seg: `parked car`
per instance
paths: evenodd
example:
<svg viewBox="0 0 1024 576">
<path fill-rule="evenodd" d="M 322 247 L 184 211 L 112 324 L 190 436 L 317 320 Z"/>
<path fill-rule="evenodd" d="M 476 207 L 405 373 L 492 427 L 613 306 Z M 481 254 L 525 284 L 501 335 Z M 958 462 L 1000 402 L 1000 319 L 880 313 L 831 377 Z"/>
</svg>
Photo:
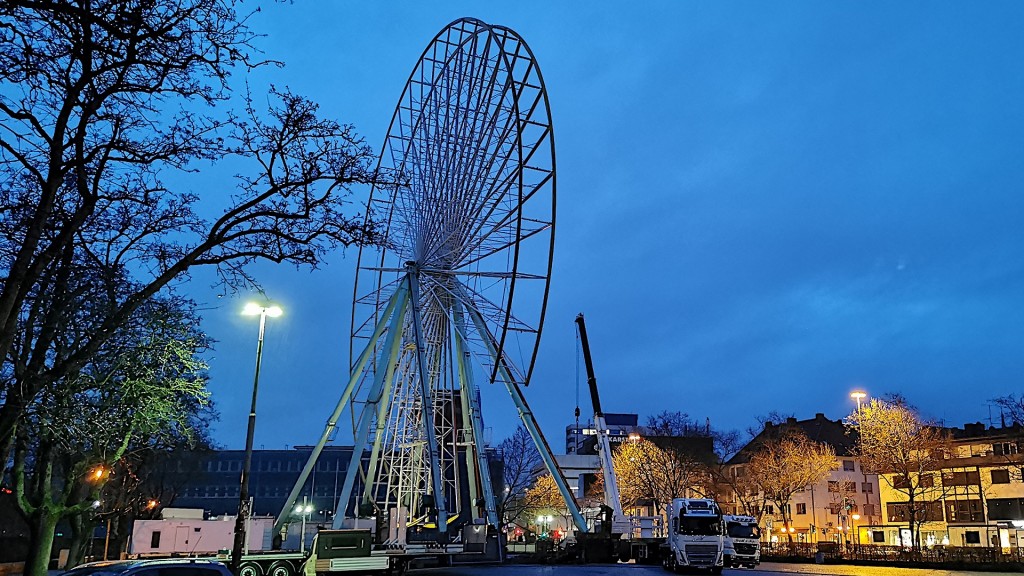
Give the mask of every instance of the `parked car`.
<svg viewBox="0 0 1024 576">
<path fill-rule="evenodd" d="M 204 559 L 175 558 L 171 559 L 147 559 L 116 561 L 102 561 L 83 564 L 63 573 L 61 576 L 234 576 L 223 563 Z"/>
</svg>

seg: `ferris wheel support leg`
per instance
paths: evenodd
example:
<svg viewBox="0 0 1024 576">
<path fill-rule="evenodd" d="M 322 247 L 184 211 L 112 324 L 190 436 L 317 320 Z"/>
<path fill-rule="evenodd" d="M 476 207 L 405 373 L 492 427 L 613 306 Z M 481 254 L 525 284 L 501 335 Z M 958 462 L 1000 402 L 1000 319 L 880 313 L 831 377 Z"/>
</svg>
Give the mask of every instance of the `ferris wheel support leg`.
<svg viewBox="0 0 1024 576">
<path fill-rule="evenodd" d="M 423 427 L 425 434 L 427 445 L 435 507 L 437 511 L 437 529 L 442 534 L 447 534 L 448 517 L 441 475 L 439 448 L 434 428 L 434 406 L 431 386 L 426 371 L 426 364 L 424 356 L 424 347 L 420 309 L 418 274 L 414 263 L 407 264 L 408 271 L 406 275 L 411 295 L 412 322 L 415 334 L 417 370 L 421 392 Z"/>
<path fill-rule="evenodd" d="M 457 357 L 458 372 L 462 394 L 464 428 L 471 431 L 473 438 L 473 447 L 484 495 L 485 508 L 489 524 L 500 530 L 495 503 L 495 498 L 490 476 L 490 471 L 483 443 L 483 425 L 477 391 L 470 368 L 466 361 L 467 348 L 464 337 L 465 330 L 463 313 L 460 306 L 456 305 L 453 312 L 454 316 L 454 351 Z M 471 468 L 469 476 L 473 479 L 473 473 Z M 467 457 L 467 463 L 472 464 L 471 459 Z M 476 486 L 471 479 L 471 487 Z"/>
<path fill-rule="evenodd" d="M 297 500 L 322 451 L 336 427 L 337 422 L 350 399 L 362 371 L 370 357 L 374 348 L 374 344 L 383 332 L 399 300 L 407 298 L 407 294 L 402 295 L 403 290 L 397 290 L 390 298 L 366 346 L 354 366 L 348 383 L 334 410 L 328 419 L 325 429 L 311 453 L 275 522 L 272 533 L 277 534 L 286 524 L 293 506 Z"/>
<path fill-rule="evenodd" d="M 373 443 L 367 469 L 367 474 L 363 494 L 363 501 L 371 501 L 374 494 L 373 490 L 376 477 L 378 461 L 382 443 L 385 439 L 384 432 L 387 422 L 387 413 L 391 406 L 392 388 L 396 368 L 399 362 L 402 342 L 402 334 L 404 330 L 404 323 L 399 319 L 394 327 L 396 331 L 395 339 L 385 348 L 385 354 L 390 358 L 385 369 L 382 397 L 390 400 L 379 403 L 376 418 L 376 426 Z M 405 303 L 403 302 L 402 310 L 395 318 L 403 318 Z"/>
<path fill-rule="evenodd" d="M 504 361 L 497 352 L 497 346 L 483 318 L 478 311 L 470 306 L 466 306 L 479 333 L 484 340 L 488 350 L 509 393 L 518 410 L 521 420 L 532 438 L 548 471 L 552 476 L 573 518 L 575 525 L 580 532 L 587 532 L 587 526 L 574 495 L 569 490 L 567 481 L 555 461 L 551 450 L 519 386 L 513 379 Z"/>
<path fill-rule="evenodd" d="M 401 340 L 402 322 L 408 302 L 408 292 L 401 288 L 395 294 L 399 294 L 397 304 L 390 317 L 391 322 L 385 341 L 385 345 L 378 360 L 373 384 L 368 394 L 366 403 L 361 414 L 354 441 L 352 455 L 346 472 L 342 490 L 332 525 L 335 529 L 341 528 L 341 524 L 345 517 L 355 480 L 359 473 L 362 454 L 366 446 L 370 426 L 377 408 L 381 403 L 388 404 L 391 400 L 383 395 L 385 376 L 389 372 L 388 365 L 394 362 Z"/>
</svg>

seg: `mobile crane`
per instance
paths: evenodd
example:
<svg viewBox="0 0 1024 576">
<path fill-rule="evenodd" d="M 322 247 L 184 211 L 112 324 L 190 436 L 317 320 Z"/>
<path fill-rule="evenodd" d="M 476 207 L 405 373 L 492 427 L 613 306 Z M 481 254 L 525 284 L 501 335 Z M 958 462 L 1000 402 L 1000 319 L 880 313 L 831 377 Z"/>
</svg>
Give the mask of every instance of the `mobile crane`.
<svg viewBox="0 0 1024 576">
<path fill-rule="evenodd" d="M 631 523 L 622 510 L 620 494 L 614 469 L 608 427 L 601 407 L 597 385 L 587 334 L 584 316 L 581 312 L 576 318 L 586 370 L 588 384 L 594 412 L 594 420 L 597 442 L 597 450 L 604 478 L 604 503 L 612 509 L 610 532 L 612 539 L 618 539 L 622 535 L 631 533 Z"/>
<path fill-rule="evenodd" d="M 644 536 L 633 538 L 632 520 L 624 514 L 614 468 L 608 427 L 601 407 L 585 323 L 584 317 L 581 312 L 576 318 L 594 412 L 594 421 L 598 452 L 604 478 L 604 503 L 611 508 L 610 537 L 609 545 L 617 544 L 619 561 L 633 560 L 642 564 L 662 563 L 665 568 L 674 571 L 686 568 L 697 568 L 707 570 L 712 574 L 721 574 L 723 568 L 724 534 L 721 510 L 713 500 L 678 498 L 672 500 L 666 511 L 673 527 L 664 538 Z M 660 520 L 660 517 L 639 517 L 642 526 L 644 520 Z"/>
</svg>

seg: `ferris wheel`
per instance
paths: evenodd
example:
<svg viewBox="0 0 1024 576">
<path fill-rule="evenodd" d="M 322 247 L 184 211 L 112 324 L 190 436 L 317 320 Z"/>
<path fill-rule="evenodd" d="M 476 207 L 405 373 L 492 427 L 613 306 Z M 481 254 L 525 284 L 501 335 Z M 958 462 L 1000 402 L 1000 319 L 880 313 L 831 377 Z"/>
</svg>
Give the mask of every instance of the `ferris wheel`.
<svg viewBox="0 0 1024 576">
<path fill-rule="evenodd" d="M 354 453 L 345 477 L 334 522 L 336 529 L 349 517 L 401 513 L 404 524 L 447 532 L 449 524 L 465 524 L 481 518 L 497 527 L 494 491 L 485 452 L 479 383 L 503 383 L 568 503 L 574 501 L 520 388 L 530 383 L 543 327 L 554 243 L 556 180 L 553 132 L 544 81 L 531 49 L 513 30 L 466 17 L 449 24 L 430 42 L 412 71 L 396 107 L 377 166 L 390 184 L 373 187 L 367 218 L 386 224 L 384 247 L 363 247 L 358 255 L 350 340 L 351 378 L 320 442 L 326 441 L 346 402 L 351 406 Z M 577 506 L 569 506 L 580 529 L 587 530 Z"/>
</svg>

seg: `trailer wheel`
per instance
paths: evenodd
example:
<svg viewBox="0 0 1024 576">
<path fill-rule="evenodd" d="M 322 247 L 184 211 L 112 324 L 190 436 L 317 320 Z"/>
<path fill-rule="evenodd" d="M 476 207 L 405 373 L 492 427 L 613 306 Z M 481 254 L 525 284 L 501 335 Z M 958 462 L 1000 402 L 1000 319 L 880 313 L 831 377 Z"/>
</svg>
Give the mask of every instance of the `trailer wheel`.
<svg viewBox="0 0 1024 576">
<path fill-rule="evenodd" d="M 263 576 L 263 572 L 262 568 L 258 563 L 252 562 L 243 562 L 239 568 L 238 576 Z"/>
<path fill-rule="evenodd" d="M 389 567 L 386 573 L 389 576 L 404 576 L 407 572 L 409 563 L 406 558 L 390 558 Z"/>
<path fill-rule="evenodd" d="M 271 565 L 267 576 L 294 576 L 294 568 L 290 562 L 284 561 L 278 561 Z"/>
</svg>

